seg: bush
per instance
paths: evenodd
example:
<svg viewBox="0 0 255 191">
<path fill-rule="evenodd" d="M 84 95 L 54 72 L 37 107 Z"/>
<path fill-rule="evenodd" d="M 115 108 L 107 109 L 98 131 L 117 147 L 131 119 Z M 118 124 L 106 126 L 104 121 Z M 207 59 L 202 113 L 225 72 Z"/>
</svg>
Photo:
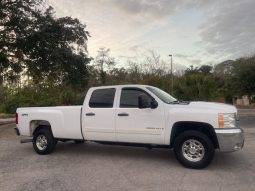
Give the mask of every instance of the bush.
<svg viewBox="0 0 255 191">
<path fill-rule="evenodd" d="M 8 96 L 4 96 L 3 92 L 3 90 L 0 95 L 3 95 L 1 98 L 0 107 L 0 113 L 11 113 L 11 114 L 15 113 L 16 109 L 19 107 L 43 107 L 47 106 L 70 105 L 82 105 L 86 92 L 86 90 L 80 91 L 74 91 L 71 87 L 65 86 L 55 86 L 55 87 L 44 85 L 40 85 L 36 86 L 25 86 L 19 89 L 15 92 L 9 93 Z"/>
<path fill-rule="evenodd" d="M 61 91 L 60 98 L 60 103 L 64 105 L 70 105 L 75 103 L 76 98 L 75 93 L 71 90 L 68 89 L 66 90 L 62 92 Z"/>
<path fill-rule="evenodd" d="M 8 95 L 8 89 L 5 87 L 1 85 L 0 86 L 0 113 L 3 113 L 4 111 L 4 104 L 5 100 Z"/>
<path fill-rule="evenodd" d="M 32 105 L 33 105 L 33 101 L 30 99 L 21 95 L 17 94 L 16 95 L 10 96 L 7 98 L 3 105 L 3 109 L 4 113 L 15 113 L 17 108 L 20 107 L 28 107 Z"/>
</svg>

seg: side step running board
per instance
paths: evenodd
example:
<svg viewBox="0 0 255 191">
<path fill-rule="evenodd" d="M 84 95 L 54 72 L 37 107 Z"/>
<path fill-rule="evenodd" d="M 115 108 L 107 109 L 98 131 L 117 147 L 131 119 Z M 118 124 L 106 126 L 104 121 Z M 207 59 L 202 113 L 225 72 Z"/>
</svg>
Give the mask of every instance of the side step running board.
<svg viewBox="0 0 255 191">
<path fill-rule="evenodd" d="M 34 140 L 32 139 L 22 139 L 21 138 L 20 143 L 25 143 L 32 142 Z"/>
</svg>

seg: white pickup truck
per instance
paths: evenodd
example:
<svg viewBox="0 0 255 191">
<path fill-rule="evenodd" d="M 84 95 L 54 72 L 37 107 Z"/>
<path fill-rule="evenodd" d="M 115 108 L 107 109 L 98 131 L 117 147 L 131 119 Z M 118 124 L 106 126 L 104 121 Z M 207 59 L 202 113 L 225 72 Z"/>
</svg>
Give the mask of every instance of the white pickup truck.
<svg viewBox="0 0 255 191">
<path fill-rule="evenodd" d="M 177 159 L 183 165 L 190 168 L 204 168 L 212 161 L 215 149 L 225 152 L 234 151 L 241 149 L 244 143 L 244 135 L 242 129 L 238 126 L 237 119 L 237 109 L 233 106 L 219 103 L 199 102 L 186 102 L 178 101 L 167 93 L 155 87 L 144 85 L 120 85 L 114 86 L 93 87 L 89 89 L 82 106 L 35 107 L 29 108 L 18 108 L 16 115 L 16 130 L 17 134 L 22 136 L 21 142 L 33 142 L 33 146 L 35 151 L 40 154 L 47 154 L 53 151 L 58 141 L 65 141 L 72 140 L 78 143 L 82 143 L 86 141 L 94 141 L 99 143 L 108 144 L 139 146 L 165 148 L 173 148 Z"/>
</svg>

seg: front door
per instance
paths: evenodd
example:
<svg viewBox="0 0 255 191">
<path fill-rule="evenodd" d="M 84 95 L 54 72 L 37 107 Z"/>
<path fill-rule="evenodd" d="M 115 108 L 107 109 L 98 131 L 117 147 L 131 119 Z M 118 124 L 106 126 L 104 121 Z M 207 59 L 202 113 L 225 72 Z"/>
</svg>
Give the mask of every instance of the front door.
<svg viewBox="0 0 255 191">
<path fill-rule="evenodd" d="M 116 109 L 116 131 L 117 141 L 122 142 L 139 143 L 143 143 L 164 144 L 164 128 L 165 124 L 164 115 L 164 110 L 163 105 L 158 104 L 158 107 L 153 109 L 149 108 L 139 109 L 138 100 L 138 96 L 143 95 L 148 96 L 148 99 L 152 99 L 151 95 L 143 89 L 135 88 L 123 88 L 121 89 L 119 105 Z"/>
</svg>

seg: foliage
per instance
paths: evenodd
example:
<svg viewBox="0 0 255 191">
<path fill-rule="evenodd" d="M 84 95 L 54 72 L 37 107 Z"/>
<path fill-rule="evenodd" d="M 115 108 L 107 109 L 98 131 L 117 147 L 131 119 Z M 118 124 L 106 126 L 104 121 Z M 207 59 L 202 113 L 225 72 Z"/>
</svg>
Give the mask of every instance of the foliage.
<svg viewBox="0 0 255 191">
<path fill-rule="evenodd" d="M 7 0 L 1 0 L 0 3 L 0 75 L 3 83 L 3 76 L 7 80 L 11 82 L 17 82 L 20 78 L 20 74 L 23 70 L 26 57 L 23 53 L 23 46 L 26 41 L 27 36 L 28 36 L 34 31 L 34 27 L 33 23 L 40 13 L 36 8 L 41 2 L 41 0 L 15 0 L 11 1 Z"/>
<path fill-rule="evenodd" d="M 232 77 L 233 83 L 232 88 L 235 89 L 235 93 L 239 95 L 241 95 L 245 94 L 250 96 L 253 94 L 255 94 L 255 56 L 250 57 L 242 58 L 236 60 L 233 64 Z"/>
<path fill-rule="evenodd" d="M 184 75 L 178 78 L 177 84 L 175 88 L 175 94 L 179 99 L 186 100 L 214 100 L 217 96 L 217 83 L 215 78 L 211 72 L 212 71 L 212 67 L 208 65 L 203 65 L 199 68 L 195 68 L 192 66 L 186 70 Z"/>
<path fill-rule="evenodd" d="M 52 106 L 61 105 L 82 104 L 84 99 L 85 91 L 79 92 L 75 92 L 71 87 L 55 86 L 48 86 L 48 84 L 41 84 L 39 85 L 31 85 L 22 87 L 22 88 L 15 92 L 11 93 L 9 93 L 8 97 L 3 98 L 2 101 L 3 100 L 2 104 L 0 104 L 0 109 L 1 107 L 0 114 L 1 112 L 10 113 L 15 113 L 17 107 L 31 107 Z"/>
<path fill-rule="evenodd" d="M 14 118 L 15 116 L 15 114 L 10 114 L 0 113 L 0 119 L 10 118 Z"/>
<path fill-rule="evenodd" d="M 87 39 L 89 34 L 85 29 L 85 25 L 81 24 L 79 20 L 69 17 L 55 18 L 53 8 L 49 7 L 44 11 L 37 7 L 42 6 L 42 0 L 14 0 L 12 1 L 2 0 L 0 4 L 1 9 L 0 20 L 0 33 L 1 37 L 0 42 L 0 72 L 1 76 L 6 78 L 9 82 L 18 82 L 21 78 L 21 74 L 26 74 L 37 84 L 43 81 L 51 81 L 57 83 L 70 85 L 77 88 L 81 88 L 84 84 L 86 85 L 88 78 L 87 65 L 90 61 L 87 55 Z"/>
<path fill-rule="evenodd" d="M 83 90 L 69 86 L 48 81 L 43 81 L 38 84 L 31 82 L 27 85 L 19 88 L 15 88 L 0 86 L 0 97 L 2 101 L 0 105 L 0 112 L 14 113 L 17 107 L 30 106 L 46 106 L 61 105 L 82 104 L 87 90 L 91 86 L 122 84 L 146 84 L 156 86 L 170 93 L 171 81 L 171 75 L 168 70 L 162 71 L 161 67 L 156 68 L 151 66 L 152 70 L 144 70 L 143 63 L 129 62 L 129 66 L 126 68 L 115 68 L 106 71 L 106 79 L 105 84 L 102 84 L 99 71 L 95 66 L 89 66 L 89 72 L 91 77 L 88 86 L 84 86 Z M 245 58 L 241 63 L 239 59 L 233 62 L 233 68 L 228 73 L 219 75 L 210 67 L 205 66 L 197 67 L 190 67 L 185 71 L 183 75 L 174 76 L 174 96 L 181 100 L 199 100 L 214 101 L 223 96 L 227 102 L 231 103 L 233 97 L 238 91 L 241 95 L 246 93 L 247 91 L 238 85 L 249 83 L 252 85 L 255 80 L 252 71 L 254 71 L 254 63 L 252 58 Z M 240 82 L 236 79 L 241 77 L 240 81 L 245 79 L 248 81 Z M 250 92 L 255 92 L 252 88 Z M 207 70 L 200 69 L 202 68 L 207 68 Z"/>
<path fill-rule="evenodd" d="M 101 82 L 101 84 L 105 84 L 106 82 L 106 77 L 107 75 L 106 70 L 110 70 L 115 65 L 115 61 L 114 58 L 109 55 L 110 49 L 107 49 L 103 47 L 98 50 L 98 54 L 95 59 L 94 62 L 95 69 L 99 71 L 98 72 Z"/>
<path fill-rule="evenodd" d="M 211 74 L 193 73 L 192 74 L 188 73 L 183 76 L 179 78 L 178 83 L 175 89 L 175 94 L 179 99 L 186 100 L 205 100 L 210 101 L 214 100 L 217 96 L 216 91 L 217 93 L 216 81 L 212 75 Z"/>
</svg>

